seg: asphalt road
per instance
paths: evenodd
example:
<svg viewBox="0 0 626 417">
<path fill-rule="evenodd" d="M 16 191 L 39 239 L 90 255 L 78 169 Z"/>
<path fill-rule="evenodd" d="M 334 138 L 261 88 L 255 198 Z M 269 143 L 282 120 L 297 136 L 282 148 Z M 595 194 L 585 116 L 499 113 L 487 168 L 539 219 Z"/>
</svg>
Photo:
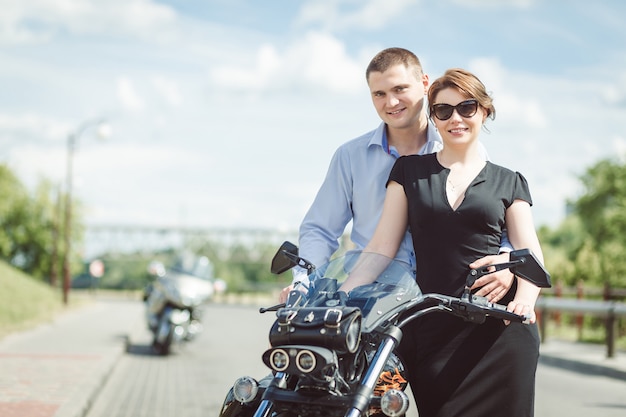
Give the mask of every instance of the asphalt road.
<svg viewBox="0 0 626 417">
<path fill-rule="evenodd" d="M 258 314 L 258 307 L 211 304 L 206 309 L 204 319 L 204 331 L 197 339 L 174 350 L 171 355 L 164 357 L 154 355 L 149 346 L 151 338 L 147 330 L 131 338 L 128 351 L 121 359 L 94 403 L 86 417 L 217 417 L 225 394 L 232 383 L 238 376 L 247 375 L 260 378 L 269 372 L 260 359 L 262 352 L 268 347 L 267 334 L 274 317 L 274 313 Z M 623 417 L 626 413 L 626 382 L 601 376 L 588 375 L 540 364 L 537 377 L 536 417 L 549 417 L 564 415 L 571 417 L 601 416 L 606 417 Z M 407 417 L 416 417 L 417 413 L 412 405 Z"/>
</svg>

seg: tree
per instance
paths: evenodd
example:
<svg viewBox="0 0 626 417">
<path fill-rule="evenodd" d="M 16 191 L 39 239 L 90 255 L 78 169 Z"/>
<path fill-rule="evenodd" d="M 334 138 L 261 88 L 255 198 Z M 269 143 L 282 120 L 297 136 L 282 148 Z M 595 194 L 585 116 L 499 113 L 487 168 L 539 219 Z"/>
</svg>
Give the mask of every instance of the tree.
<svg viewBox="0 0 626 417">
<path fill-rule="evenodd" d="M 626 261 L 623 255 L 626 251 L 626 165 L 615 160 L 606 159 L 589 168 L 581 178 L 584 188 L 584 193 L 573 205 L 576 215 L 580 218 L 585 237 L 576 254 L 575 259 L 577 269 L 590 279 L 599 283 L 607 283 L 613 286 L 626 286 Z"/>
<path fill-rule="evenodd" d="M 0 257 L 14 264 L 17 259 L 18 263 L 20 259 L 19 252 L 19 247 L 25 239 L 27 234 L 27 229 L 24 224 L 26 219 L 29 205 L 29 197 L 24 187 L 21 183 L 6 165 L 0 165 L 0 192 L 3 196 L 0 200 Z"/>
<path fill-rule="evenodd" d="M 584 231 L 580 225 L 578 217 L 574 215 L 570 215 L 565 220 L 557 229 L 552 230 L 545 226 L 541 227 L 538 231 L 538 235 L 542 245 L 542 249 L 546 263 L 546 268 L 551 272 L 554 283 L 558 281 L 564 284 L 573 286 L 580 278 L 578 274 L 574 260 L 580 248 L 582 239 L 584 238 Z"/>
<path fill-rule="evenodd" d="M 40 280 L 48 280 L 52 271 L 56 270 L 56 264 L 64 249 L 61 245 L 56 245 L 60 238 L 56 233 L 59 229 L 58 219 L 59 215 L 59 208 L 57 203 L 61 197 L 52 183 L 46 180 L 40 181 L 33 196 L 29 195 L 28 191 L 7 165 L 0 164 L 0 192 L 3 197 L 0 201 L 0 258 L 5 260 L 14 266 Z M 74 218 L 72 239 L 77 243 L 81 241 L 84 228 L 79 215 Z M 77 270 L 82 267 L 79 254 L 74 253 L 72 257 L 72 269 Z M 76 203 L 78 210 L 80 204 Z"/>
</svg>

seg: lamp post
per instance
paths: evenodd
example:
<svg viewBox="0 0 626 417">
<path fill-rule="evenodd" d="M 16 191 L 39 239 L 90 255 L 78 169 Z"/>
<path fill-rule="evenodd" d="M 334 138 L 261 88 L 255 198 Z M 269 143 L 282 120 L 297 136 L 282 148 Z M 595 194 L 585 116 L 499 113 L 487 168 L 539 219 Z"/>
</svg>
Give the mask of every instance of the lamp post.
<svg viewBox="0 0 626 417">
<path fill-rule="evenodd" d="M 73 157 L 76 144 L 81 135 L 89 128 L 96 126 L 98 127 L 98 135 L 103 138 L 108 136 L 110 128 L 104 119 L 97 119 L 84 122 L 79 126 L 77 130 L 68 135 L 67 144 L 66 191 L 66 195 L 64 213 L 64 242 L 65 250 L 63 254 L 63 265 L 62 269 L 63 277 L 63 303 L 68 305 L 68 299 L 71 276 L 70 266 L 71 244 L 72 203 L 73 171 Z"/>
</svg>

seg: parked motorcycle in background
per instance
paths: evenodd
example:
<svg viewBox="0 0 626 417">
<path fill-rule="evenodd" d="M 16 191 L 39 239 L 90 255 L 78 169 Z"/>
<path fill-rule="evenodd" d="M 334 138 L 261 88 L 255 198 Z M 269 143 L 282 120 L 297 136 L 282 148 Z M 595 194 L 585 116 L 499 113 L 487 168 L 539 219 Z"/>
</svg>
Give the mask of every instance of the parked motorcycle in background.
<svg viewBox="0 0 626 417">
<path fill-rule="evenodd" d="M 156 352 L 163 355 L 167 355 L 173 345 L 186 341 L 192 340 L 202 329 L 201 319 L 203 306 L 215 293 L 215 279 L 213 275 L 213 266 L 207 257 L 188 254 L 183 254 L 171 269 L 166 269 L 161 263 L 155 262 L 151 263 L 148 269 L 151 274 L 155 276 L 154 282 L 146 288 L 146 292 L 144 297 L 146 304 L 146 315 L 148 326 L 153 334 L 153 347 Z"/>
</svg>

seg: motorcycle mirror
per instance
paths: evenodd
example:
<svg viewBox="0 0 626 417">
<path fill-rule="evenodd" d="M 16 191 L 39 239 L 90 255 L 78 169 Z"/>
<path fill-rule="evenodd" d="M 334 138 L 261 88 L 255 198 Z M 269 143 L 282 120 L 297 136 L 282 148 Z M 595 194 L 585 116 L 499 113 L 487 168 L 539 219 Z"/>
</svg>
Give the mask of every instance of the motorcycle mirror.
<svg viewBox="0 0 626 417">
<path fill-rule="evenodd" d="M 466 279 L 466 293 L 469 294 L 469 289 L 478 278 L 505 269 L 510 269 L 512 273 L 528 281 L 541 288 L 547 288 L 551 287 L 550 275 L 541 263 L 529 249 L 514 250 L 510 252 L 510 261 L 505 263 L 484 266 L 476 269 L 471 270 Z"/>
<path fill-rule="evenodd" d="M 315 270 L 315 266 L 305 259 L 298 256 L 299 251 L 297 246 L 290 242 L 285 241 L 279 249 L 272 260 L 271 268 L 271 272 L 275 274 L 280 274 L 296 266 L 299 266 L 307 270 L 307 275 L 309 275 Z"/>
<path fill-rule="evenodd" d="M 298 264 L 298 247 L 289 241 L 285 241 L 280 247 L 277 252 L 274 256 L 271 263 L 271 273 L 278 275 L 292 268 Z"/>
<path fill-rule="evenodd" d="M 551 288 L 551 282 L 550 275 L 541 263 L 529 249 L 522 249 L 518 250 L 515 250 L 510 253 L 510 262 L 518 262 L 515 266 L 511 268 L 515 274 L 541 288 Z"/>
</svg>

